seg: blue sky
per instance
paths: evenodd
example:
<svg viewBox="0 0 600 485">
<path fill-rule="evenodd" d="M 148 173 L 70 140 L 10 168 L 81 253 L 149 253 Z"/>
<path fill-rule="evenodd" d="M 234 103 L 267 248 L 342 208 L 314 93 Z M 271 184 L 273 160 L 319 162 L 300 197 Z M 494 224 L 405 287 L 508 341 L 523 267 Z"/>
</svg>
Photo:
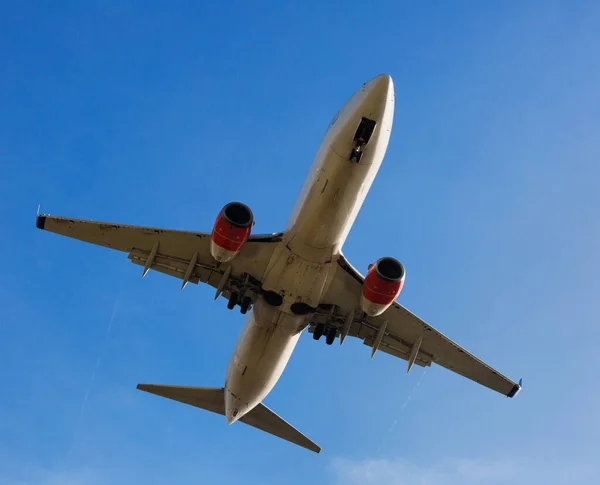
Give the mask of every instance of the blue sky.
<svg viewBox="0 0 600 485">
<path fill-rule="evenodd" d="M 600 63 L 600 7 L 593 1 L 469 2 L 260 2 L 64 2 L 3 2 L 0 18 L 0 203 L 3 282 L 0 293 L 0 465 L 4 484 L 47 485 L 239 483 L 392 484 L 573 484 L 600 481 L 600 392 L 598 387 L 600 292 L 600 189 Z M 282 229 L 321 137 L 338 107 L 364 82 L 383 71 L 393 76 L 396 90 L 395 124 L 386 158 L 343 251 L 359 270 L 383 254 L 400 258 L 408 272 L 400 302 L 508 376 L 524 378 L 525 390 L 512 401 L 439 367 L 405 373 L 406 363 L 378 353 L 371 361 L 369 349 L 355 341 L 329 347 L 304 335 L 282 378 L 265 403 L 324 447 L 319 456 L 242 425 L 226 426 L 224 418 L 134 390 L 138 381 L 219 387 L 244 317 L 212 299 L 213 290 L 192 285 L 182 292 L 178 281 L 153 272 L 143 279 L 125 255 L 35 230 L 34 217 L 38 205 L 51 214 L 209 232 L 218 209 L 233 199 L 252 206 L 258 233 Z"/>
</svg>

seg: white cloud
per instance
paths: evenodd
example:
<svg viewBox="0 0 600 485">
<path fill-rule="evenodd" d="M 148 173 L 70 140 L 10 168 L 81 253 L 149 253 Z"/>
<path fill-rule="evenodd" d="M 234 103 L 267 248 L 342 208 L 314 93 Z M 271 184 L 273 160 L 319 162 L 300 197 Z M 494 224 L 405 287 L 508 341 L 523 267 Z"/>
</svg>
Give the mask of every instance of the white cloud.
<svg viewBox="0 0 600 485">
<path fill-rule="evenodd" d="M 551 460 L 546 463 L 531 463 L 526 461 L 506 460 L 489 461 L 464 459 L 448 460 L 427 466 L 415 464 L 405 460 L 376 459 L 356 461 L 345 459 L 335 459 L 332 464 L 334 475 L 333 485 L 537 485 L 575 485 L 593 483 L 600 483 L 600 470 L 597 464 L 584 465 L 567 462 L 561 464 Z M 105 485 L 109 483 L 115 485 L 142 482 L 149 485 L 165 484 L 165 476 L 169 476 L 168 483 L 197 483 L 197 476 L 204 476 L 202 483 L 236 483 L 240 481 L 240 476 L 233 476 L 222 469 L 206 475 L 206 470 L 179 464 L 173 468 L 154 475 L 119 467 L 110 470 L 81 467 L 68 469 L 35 469 L 20 466 L 16 474 L 4 474 L 2 482 L 8 485 Z"/>
<path fill-rule="evenodd" d="M 573 485 L 579 483 L 596 483 L 600 476 L 598 468 L 570 463 L 559 464 L 555 462 L 533 464 L 528 462 L 519 462 L 515 460 L 482 461 L 462 459 L 444 461 L 428 466 L 422 466 L 403 460 L 375 459 L 359 461 L 336 459 L 333 464 L 336 485 L 476 485 L 497 485 L 509 483 L 517 485 L 522 484 L 532 485 L 552 483 L 554 485 Z"/>
</svg>

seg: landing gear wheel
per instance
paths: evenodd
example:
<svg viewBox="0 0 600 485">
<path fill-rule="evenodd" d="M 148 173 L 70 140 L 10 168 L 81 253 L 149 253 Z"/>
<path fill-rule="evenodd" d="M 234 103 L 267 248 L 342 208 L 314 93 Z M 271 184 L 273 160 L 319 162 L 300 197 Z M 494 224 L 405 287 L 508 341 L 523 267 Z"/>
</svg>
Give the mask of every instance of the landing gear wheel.
<svg viewBox="0 0 600 485">
<path fill-rule="evenodd" d="M 247 296 L 242 299 L 240 312 L 243 314 L 246 314 L 252 301 L 250 297 Z"/>
<path fill-rule="evenodd" d="M 313 339 L 315 340 L 319 340 L 323 334 L 324 332 L 324 324 L 320 323 L 316 325 L 313 334 Z"/>
<path fill-rule="evenodd" d="M 327 345 L 331 345 L 334 341 L 336 337 L 337 333 L 337 328 L 333 327 L 329 329 L 326 336 L 326 343 Z"/>
<path fill-rule="evenodd" d="M 236 305 L 238 301 L 239 296 L 237 292 L 232 292 L 229 299 L 227 306 L 228 309 L 232 310 Z"/>
</svg>

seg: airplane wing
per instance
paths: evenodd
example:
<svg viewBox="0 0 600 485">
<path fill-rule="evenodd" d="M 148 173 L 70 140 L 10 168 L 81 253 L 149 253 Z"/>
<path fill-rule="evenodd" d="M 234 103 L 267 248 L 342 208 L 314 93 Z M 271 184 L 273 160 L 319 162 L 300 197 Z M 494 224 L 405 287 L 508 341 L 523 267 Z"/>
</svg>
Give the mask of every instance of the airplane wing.
<svg viewBox="0 0 600 485">
<path fill-rule="evenodd" d="M 144 267 L 143 276 L 150 269 L 181 279 L 183 288 L 188 282 L 196 284 L 200 282 L 206 283 L 217 289 L 215 300 L 220 293 L 228 299 L 232 291 L 258 291 L 261 279 L 275 247 L 274 243 L 281 240 L 280 234 L 250 236 L 238 255 L 229 263 L 217 264 L 210 254 L 211 235 L 207 233 L 182 231 L 93 221 L 46 215 L 38 215 L 36 222 L 37 228 L 90 243 L 128 253 L 128 257 L 133 263 Z"/>
<path fill-rule="evenodd" d="M 395 301 L 382 315 L 375 317 L 363 316 L 357 305 L 360 299 L 364 277 L 340 255 L 337 267 L 324 296 L 322 300 L 323 304 L 311 322 L 309 332 L 314 332 L 315 325 L 320 322 L 338 327 L 341 341 L 347 336 L 356 337 L 362 340 L 365 345 L 372 347 L 372 357 L 377 350 L 408 361 L 408 372 L 412 365 L 429 366 L 433 362 L 463 376 L 509 397 L 513 397 L 521 390 L 521 382 L 516 383 L 489 366 L 429 325 Z"/>
</svg>

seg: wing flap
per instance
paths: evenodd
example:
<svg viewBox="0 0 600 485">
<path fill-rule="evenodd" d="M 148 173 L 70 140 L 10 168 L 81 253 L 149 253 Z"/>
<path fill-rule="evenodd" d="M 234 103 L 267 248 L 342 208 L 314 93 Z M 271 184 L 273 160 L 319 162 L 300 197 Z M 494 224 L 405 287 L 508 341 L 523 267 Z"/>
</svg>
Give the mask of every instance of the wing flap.
<svg viewBox="0 0 600 485">
<path fill-rule="evenodd" d="M 386 335 L 378 348 L 378 350 L 398 358 L 408 361 L 410 357 L 410 349 L 408 352 L 402 349 L 398 348 L 398 345 L 394 341 L 390 342 L 390 340 Z M 421 352 L 419 352 L 416 357 L 414 363 L 422 367 L 431 366 L 432 360 L 427 356 Z M 374 343 L 374 338 L 368 338 L 363 341 L 363 344 L 372 347 Z"/>
<path fill-rule="evenodd" d="M 398 337 L 398 335 L 388 330 L 383 337 L 378 350 L 408 361 L 410 357 L 412 346 L 409 342 Z M 354 322 L 349 331 L 349 335 L 363 340 L 363 344 L 372 347 L 375 341 L 377 330 L 377 326 L 369 323 L 358 322 Z M 433 356 L 426 353 L 421 346 L 416 356 L 415 363 L 421 366 L 430 366 L 433 360 Z"/>
<path fill-rule="evenodd" d="M 185 277 L 188 268 L 191 260 L 187 261 L 161 254 L 158 254 L 154 259 L 150 267 L 150 269 L 181 279 Z M 214 268 L 206 267 L 196 263 L 189 278 L 190 283 L 198 284 L 200 282 L 208 282 L 212 273 L 214 273 Z M 129 253 L 128 257 L 133 263 L 144 267 L 148 260 L 150 252 L 138 250 L 134 250 Z"/>
</svg>

